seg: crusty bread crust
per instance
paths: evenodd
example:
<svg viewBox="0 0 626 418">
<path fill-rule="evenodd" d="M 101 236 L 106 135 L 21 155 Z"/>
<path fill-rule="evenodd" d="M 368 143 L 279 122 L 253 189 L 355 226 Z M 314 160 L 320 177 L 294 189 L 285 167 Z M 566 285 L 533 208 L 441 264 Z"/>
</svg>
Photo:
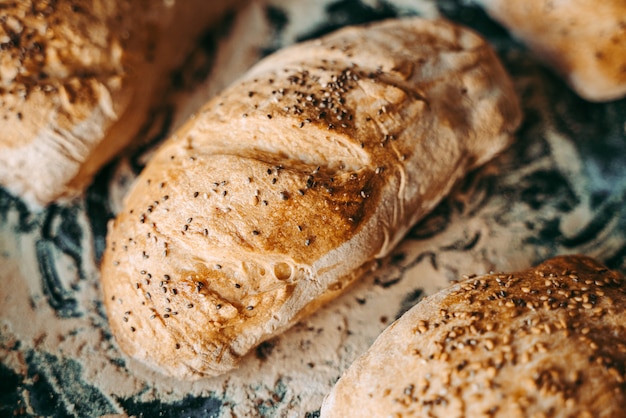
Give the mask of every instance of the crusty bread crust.
<svg viewBox="0 0 626 418">
<path fill-rule="evenodd" d="M 191 379 L 223 373 L 233 368 L 252 347 L 293 325 L 297 320 L 337 295 L 364 272 L 374 260 L 387 254 L 417 220 L 427 214 L 466 172 L 490 159 L 510 143 L 521 116 L 513 86 L 491 48 L 477 34 L 445 21 L 414 19 L 387 21 L 366 27 L 346 28 L 324 38 L 287 48 L 257 64 L 248 74 L 209 103 L 156 153 L 129 194 L 123 211 L 111 225 L 102 267 L 102 283 L 111 328 L 124 352 L 177 378 Z"/>
<path fill-rule="evenodd" d="M 617 99 L 626 95 L 626 1 L 619 0 L 475 0 L 485 7 L 489 14 L 508 28 L 540 58 L 562 75 L 572 88 L 583 98 L 593 101 L 605 101 Z"/>
<path fill-rule="evenodd" d="M 224 11 L 228 1 L 205 2 L 200 0 L 188 1 L 70 0 L 47 2 L 27 0 L 3 3 L 0 21 L 0 112 L 3 126 L 0 136 L 0 185 L 20 196 L 35 209 L 61 197 L 73 197 L 87 185 L 97 170 L 136 135 L 147 118 L 150 107 L 167 86 L 169 72 L 181 63 L 202 30 Z"/>
<path fill-rule="evenodd" d="M 321 417 L 385 417 L 390 416 L 437 417 L 622 417 L 626 408 L 626 282 L 623 276 L 584 256 L 565 256 L 551 259 L 534 268 L 515 273 L 501 273 L 468 278 L 421 301 L 381 334 L 369 350 L 355 361 L 338 382 L 324 402 Z"/>
</svg>

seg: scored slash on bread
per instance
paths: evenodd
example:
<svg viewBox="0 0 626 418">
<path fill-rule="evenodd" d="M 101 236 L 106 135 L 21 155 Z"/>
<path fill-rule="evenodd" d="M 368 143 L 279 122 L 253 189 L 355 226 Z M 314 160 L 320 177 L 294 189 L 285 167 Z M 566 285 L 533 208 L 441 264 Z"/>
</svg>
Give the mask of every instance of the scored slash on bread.
<svg viewBox="0 0 626 418">
<path fill-rule="evenodd" d="M 250 349 L 289 327 L 337 295 L 394 247 L 415 222 L 429 212 L 468 171 L 484 163 L 508 146 L 522 116 L 511 81 L 490 46 L 475 33 L 446 21 L 413 18 L 342 29 L 332 35 L 285 49 L 258 63 L 248 74 L 211 101 L 161 147 L 143 171 L 127 197 L 123 211 L 111 224 L 102 265 L 102 286 L 111 329 L 122 349 L 131 356 L 176 378 L 194 379 L 221 374 L 233 369 Z"/>
<path fill-rule="evenodd" d="M 626 408 L 626 281 L 622 275 L 585 256 L 562 256 L 548 260 L 535 268 L 513 273 L 501 273 L 467 278 L 421 301 L 383 332 L 368 351 L 356 360 L 342 376 L 325 400 L 321 410 L 321 417 L 385 417 L 389 416 L 490 417 L 622 417 Z"/>
</svg>

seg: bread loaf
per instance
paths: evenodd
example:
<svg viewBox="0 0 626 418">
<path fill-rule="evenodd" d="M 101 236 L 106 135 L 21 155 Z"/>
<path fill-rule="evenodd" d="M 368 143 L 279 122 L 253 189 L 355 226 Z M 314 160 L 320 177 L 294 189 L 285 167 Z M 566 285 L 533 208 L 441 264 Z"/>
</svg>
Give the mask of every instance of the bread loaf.
<svg viewBox="0 0 626 418">
<path fill-rule="evenodd" d="M 622 417 L 626 408 L 626 283 L 623 276 L 584 256 L 565 256 L 551 259 L 536 267 L 516 273 L 492 274 L 466 279 L 421 301 L 383 332 L 369 350 L 352 364 L 325 399 L 321 412 L 321 417 L 386 417 L 390 416 L 419 417 Z"/>
<path fill-rule="evenodd" d="M 488 13 L 510 30 L 513 34 L 523 42 L 541 59 L 559 73 L 580 96 L 591 101 L 607 101 L 626 96 L 626 2 L 622 0 L 605 0 L 600 2 L 591 0 L 475 0 L 484 6 Z"/>
<path fill-rule="evenodd" d="M 445 21 L 432 21 L 414 18 L 343 29 L 326 37 L 284 49 L 258 63 L 245 76 L 206 105 L 154 155 L 127 197 L 124 209 L 111 224 L 102 266 L 102 283 L 110 326 L 121 348 L 130 355 L 174 377 L 190 379 L 221 374 L 235 367 L 251 348 L 282 331 L 338 294 L 395 246 L 409 228 L 433 208 L 458 179 L 508 146 L 521 117 L 513 86 L 493 50 L 477 34 Z"/>
<path fill-rule="evenodd" d="M 33 207 L 39 207 L 61 197 L 73 197 L 85 187 L 99 168 L 134 137 L 147 120 L 150 107 L 168 85 L 169 73 L 180 64 L 202 31 L 223 13 L 229 3 L 225 0 L 206 2 L 198 0 L 189 1 L 67 0 L 48 2 L 28 0 L 3 3 L 0 24 L 0 115 L 4 121 L 0 135 L 0 185 L 20 196 Z"/>
</svg>

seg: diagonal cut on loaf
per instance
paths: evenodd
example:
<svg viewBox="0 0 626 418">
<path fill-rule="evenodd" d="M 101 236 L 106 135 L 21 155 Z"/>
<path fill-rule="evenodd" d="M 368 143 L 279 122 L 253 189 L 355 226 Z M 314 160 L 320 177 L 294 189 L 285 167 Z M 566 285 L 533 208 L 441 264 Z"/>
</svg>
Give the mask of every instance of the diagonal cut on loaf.
<svg viewBox="0 0 626 418">
<path fill-rule="evenodd" d="M 177 378 L 193 379 L 222 374 L 234 368 L 251 348 L 279 333 L 336 296 L 373 265 L 376 259 L 387 255 L 414 223 L 428 213 L 463 175 L 508 147 L 522 116 L 511 81 L 490 46 L 475 33 L 446 21 L 413 18 L 386 21 L 366 26 L 346 28 L 325 37 L 286 48 L 256 64 L 244 77 L 208 103 L 155 154 L 127 197 L 123 211 L 111 224 L 102 266 L 103 291 L 111 328 L 121 348 L 129 355 Z"/>
</svg>

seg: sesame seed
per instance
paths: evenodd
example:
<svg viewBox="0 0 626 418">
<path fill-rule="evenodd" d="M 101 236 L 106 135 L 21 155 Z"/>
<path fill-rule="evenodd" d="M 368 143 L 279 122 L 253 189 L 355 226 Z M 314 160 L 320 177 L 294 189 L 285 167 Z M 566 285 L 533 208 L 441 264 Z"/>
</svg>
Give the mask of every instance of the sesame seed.
<svg viewBox="0 0 626 418">
<path fill-rule="evenodd" d="M 487 339 L 485 342 L 485 348 L 490 351 L 492 351 L 494 349 L 495 345 L 493 341 L 494 340 Z"/>
<path fill-rule="evenodd" d="M 419 322 L 416 329 L 420 334 L 424 333 L 429 330 L 428 329 L 427 323 L 424 321 L 419 321 Z"/>
</svg>

